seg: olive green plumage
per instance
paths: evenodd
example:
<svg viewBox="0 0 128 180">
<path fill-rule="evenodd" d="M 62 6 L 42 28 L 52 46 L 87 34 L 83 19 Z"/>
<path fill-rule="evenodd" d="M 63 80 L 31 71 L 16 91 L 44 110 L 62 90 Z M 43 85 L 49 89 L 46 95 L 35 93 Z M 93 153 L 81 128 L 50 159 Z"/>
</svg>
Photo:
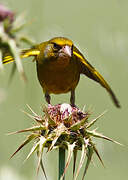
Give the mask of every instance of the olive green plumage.
<svg viewBox="0 0 128 180">
<path fill-rule="evenodd" d="M 71 92 L 71 96 L 70 101 L 72 105 L 75 105 L 75 89 L 79 81 L 80 75 L 80 74 L 84 74 L 85 75 L 91 79 L 97 82 L 108 91 L 116 107 L 120 107 L 120 105 L 115 95 L 108 84 L 104 79 L 92 65 L 86 60 L 82 54 L 75 46 L 72 41 L 66 38 L 62 37 L 57 37 L 50 40 L 37 45 L 29 49 L 21 51 L 21 58 L 24 58 L 30 56 L 35 56 L 35 58 L 37 69 L 37 73 L 39 81 L 42 87 L 45 94 L 46 101 L 50 104 L 50 94 L 57 94 Z M 3 59 L 3 63 L 7 64 L 7 63 L 15 61 L 14 60 L 12 56 L 5 56 Z"/>
</svg>

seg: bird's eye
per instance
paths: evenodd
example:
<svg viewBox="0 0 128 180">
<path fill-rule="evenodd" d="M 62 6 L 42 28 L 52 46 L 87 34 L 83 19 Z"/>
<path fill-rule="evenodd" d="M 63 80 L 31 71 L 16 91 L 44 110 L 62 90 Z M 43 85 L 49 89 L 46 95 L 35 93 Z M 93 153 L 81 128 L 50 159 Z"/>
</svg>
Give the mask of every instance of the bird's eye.
<svg viewBox="0 0 128 180">
<path fill-rule="evenodd" d="M 59 44 L 54 43 L 53 42 L 53 46 L 55 50 L 58 50 L 62 48 L 58 45 Z"/>
</svg>

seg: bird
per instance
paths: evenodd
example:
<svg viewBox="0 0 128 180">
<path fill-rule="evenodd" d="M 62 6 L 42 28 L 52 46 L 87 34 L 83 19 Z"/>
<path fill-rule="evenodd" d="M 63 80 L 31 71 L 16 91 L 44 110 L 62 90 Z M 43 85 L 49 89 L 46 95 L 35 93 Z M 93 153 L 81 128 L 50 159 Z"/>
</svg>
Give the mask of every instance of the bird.
<svg viewBox="0 0 128 180">
<path fill-rule="evenodd" d="M 121 107 L 119 102 L 111 88 L 107 82 L 102 76 L 87 60 L 80 51 L 74 44 L 73 41 L 67 38 L 63 37 L 55 37 L 49 40 L 33 46 L 29 49 L 21 50 L 20 57 L 22 58 L 26 58 L 30 56 L 34 56 L 34 61 L 36 61 L 37 75 L 40 84 L 42 88 L 45 95 L 45 99 L 48 104 L 52 103 L 51 102 L 51 94 L 59 94 L 71 92 L 70 98 L 70 102 L 72 106 L 75 106 L 75 91 L 76 87 L 78 84 L 80 79 L 80 75 L 84 75 L 98 83 L 104 88 L 105 88 L 111 97 L 112 100 L 117 108 Z M 14 57 L 11 55 L 5 55 L 2 60 L 4 65 L 15 61 Z"/>
</svg>

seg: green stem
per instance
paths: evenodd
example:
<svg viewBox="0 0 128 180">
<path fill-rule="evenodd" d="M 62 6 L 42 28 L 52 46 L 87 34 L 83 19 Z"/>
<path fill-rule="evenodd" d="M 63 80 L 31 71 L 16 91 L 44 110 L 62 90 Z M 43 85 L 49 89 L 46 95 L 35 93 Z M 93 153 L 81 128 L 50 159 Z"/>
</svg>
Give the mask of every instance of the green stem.
<svg viewBox="0 0 128 180">
<path fill-rule="evenodd" d="M 61 180 L 60 179 L 64 172 L 65 166 L 65 149 L 61 148 L 59 148 L 59 179 L 57 180 Z M 65 179 L 65 175 L 63 178 L 63 180 Z"/>
</svg>

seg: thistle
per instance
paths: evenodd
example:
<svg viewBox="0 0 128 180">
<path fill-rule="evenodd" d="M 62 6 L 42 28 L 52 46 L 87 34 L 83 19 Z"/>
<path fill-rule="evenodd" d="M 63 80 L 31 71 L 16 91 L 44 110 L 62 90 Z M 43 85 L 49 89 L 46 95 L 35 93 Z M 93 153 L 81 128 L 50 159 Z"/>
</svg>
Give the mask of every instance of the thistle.
<svg viewBox="0 0 128 180">
<path fill-rule="evenodd" d="M 27 132 L 30 132 L 30 134 L 14 153 L 12 154 L 11 158 L 27 144 L 34 139 L 34 144 L 28 155 L 26 159 L 27 159 L 34 153 L 32 152 L 37 152 L 38 159 L 37 172 L 38 172 L 41 165 L 44 174 L 46 179 L 47 179 L 42 160 L 43 152 L 44 148 L 47 148 L 47 153 L 55 149 L 59 149 L 60 160 L 59 161 L 59 178 L 62 180 L 70 163 L 72 156 L 74 157 L 73 170 L 73 179 L 76 180 L 83 165 L 85 166 L 82 180 L 84 179 L 86 173 L 92 158 L 93 153 L 97 153 L 96 154 L 103 166 L 104 165 L 95 144 L 91 138 L 94 137 L 103 139 L 119 144 L 119 143 L 99 133 L 95 130 L 89 130 L 96 122 L 105 112 L 96 118 L 89 122 L 90 112 L 88 111 L 85 112 L 76 107 L 73 107 L 68 104 L 59 104 L 54 106 L 50 105 L 43 107 L 43 115 L 39 116 L 28 106 L 32 113 L 32 115 L 24 112 L 35 121 L 35 126 L 12 133 L 11 134 Z M 82 152 L 79 164 L 76 170 L 76 160 L 78 151 Z M 65 150 L 67 150 L 68 156 L 67 155 L 66 166 L 65 163 Z"/>
<path fill-rule="evenodd" d="M 3 57 L 10 55 L 11 55 L 14 57 L 15 61 L 11 76 L 13 75 L 16 66 L 21 76 L 25 79 L 25 75 L 21 61 L 20 56 L 20 52 L 19 54 L 21 43 L 22 41 L 30 45 L 33 45 L 33 42 L 27 37 L 19 33 L 20 31 L 21 30 L 22 30 L 26 23 L 25 24 L 24 15 L 16 16 L 14 12 L 10 10 L 6 7 L 4 5 L 0 4 L 0 68 L 3 69 L 3 65 L 2 61 Z"/>
</svg>

